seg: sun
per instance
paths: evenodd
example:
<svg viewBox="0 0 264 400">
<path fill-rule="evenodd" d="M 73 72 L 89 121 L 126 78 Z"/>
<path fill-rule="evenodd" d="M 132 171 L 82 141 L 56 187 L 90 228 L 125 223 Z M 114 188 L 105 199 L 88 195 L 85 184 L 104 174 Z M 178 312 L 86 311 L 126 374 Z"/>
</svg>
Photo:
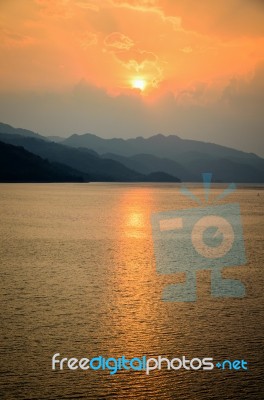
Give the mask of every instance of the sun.
<svg viewBox="0 0 264 400">
<path fill-rule="evenodd" d="M 140 89 L 138 90 L 144 91 L 146 87 L 146 80 L 142 78 L 136 78 L 134 79 L 133 79 L 132 83 L 132 87 L 136 89 Z"/>
</svg>

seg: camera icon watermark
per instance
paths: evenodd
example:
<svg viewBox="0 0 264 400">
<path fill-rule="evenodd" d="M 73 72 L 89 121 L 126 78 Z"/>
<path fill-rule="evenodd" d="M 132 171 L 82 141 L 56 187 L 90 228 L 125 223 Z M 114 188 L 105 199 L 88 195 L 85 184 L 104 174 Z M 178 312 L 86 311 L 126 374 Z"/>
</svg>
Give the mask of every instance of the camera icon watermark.
<svg viewBox="0 0 264 400">
<path fill-rule="evenodd" d="M 201 206 L 189 209 L 156 213 L 152 215 L 152 229 L 157 272 L 161 274 L 171 274 L 185 272 L 186 276 L 185 283 L 166 285 L 161 298 L 165 301 L 196 301 L 196 270 L 211 270 L 211 292 L 214 297 L 245 297 L 245 286 L 238 279 L 223 279 L 221 273 L 222 267 L 227 267 L 244 265 L 246 261 L 242 227 L 240 213 L 240 207 L 238 203 L 229 203 L 225 204 Z M 208 199 L 212 174 L 203 174 L 206 199 Z M 217 199 L 223 198 L 235 189 L 235 185 L 231 184 Z M 186 189 L 181 192 L 201 204 L 200 200 Z"/>
</svg>

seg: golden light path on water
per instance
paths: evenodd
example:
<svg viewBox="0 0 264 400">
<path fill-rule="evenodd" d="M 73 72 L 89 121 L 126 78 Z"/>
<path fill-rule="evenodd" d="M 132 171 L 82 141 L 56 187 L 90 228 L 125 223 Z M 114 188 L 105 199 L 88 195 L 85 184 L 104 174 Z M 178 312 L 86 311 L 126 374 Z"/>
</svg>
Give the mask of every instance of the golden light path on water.
<svg viewBox="0 0 264 400">
<path fill-rule="evenodd" d="M 165 276 L 156 273 L 150 217 L 153 212 L 184 209 L 196 206 L 193 202 L 180 195 L 178 185 L 170 184 L 53 184 L 1 185 L 0 198 L 1 315 L 1 337 L 5 339 L 0 348 L 1 355 L 5 362 L 1 369 L 2 387 L 8 399 L 59 399 L 82 398 L 86 399 L 121 398 L 195 399 L 200 400 L 229 398 L 246 400 L 259 399 L 259 385 L 263 372 L 263 362 L 259 350 L 263 343 L 262 317 L 263 313 L 263 189 L 241 188 L 224 201 L 240 202 L 248 263 L 245 267 L 227 268 L 222 273 L 226 277 L 239 279 L 246 284 L 247 294 L 244 299 L 212 298 L 210 290 L 210 272 L 201 271 L 197 274 L 198 298 L 196 303 L 167 303 L 161 301 L 161 293 L 166 284 L 184 282 L 184 273 Z M 216 360 L 226 359 L 246 359 L 250 364 L 250 373 L 234 373 L 217 371 L 199 372 L 156 370 L 148 376 L 142 371 L 121 371 L 111 376 L 108 371 L 51 371 L 51 358 L 54 353 L 60 353 L 62 357 L 119 357 L 124 355 L 128 358 L 145 356 L 150 357 L 212 357 Z M 199 198 L 203 198 L 203 189 L 194 185 L 192 189 Z M 220 194 L 222 190 L 217 185 L 212 192 L 212 199 Z"/>
</svg>

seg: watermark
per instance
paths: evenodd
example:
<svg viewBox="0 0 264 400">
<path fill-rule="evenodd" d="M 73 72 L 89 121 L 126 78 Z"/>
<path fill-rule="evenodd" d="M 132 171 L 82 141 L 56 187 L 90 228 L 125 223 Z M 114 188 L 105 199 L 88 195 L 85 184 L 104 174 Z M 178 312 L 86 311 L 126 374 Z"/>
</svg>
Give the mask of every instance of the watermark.
<svg viewBox="0 0 264 400">
<path fill-rule="evenodd" d="M 75 357 L 62 357 L 59 352 L 52 356 L 52 370 L 80 370 L 87 371 L 88 369 L 96 371 L 102 370 L 100 371 L 108 370 L 111 376 L 122 370 L 131 371 L 142 371 L 147 375 L 156 370 L 160 371 L 160 370 L 164 369 L 173 371 L 177 371 L 183 369 L 189 371 L 195 371 L 200 370 L 209 371 L 215 368 L 222 370 L 231 370 L 236 371 L 241 370 L 245 371 L 248 370 L 248 363 L 244 360 L 231 360 L 227 359 L 220 362 L 215 360 L 211 357 L 197 358 L 199 357 L 189 358 L 185 356 L 169 358 L 163 356 L 151 357 L 144 356 L 140 357 L 134 357 L 130 359 L 123 356 L 116 358 L 112 357 L 108 358 L 101 356 L 94 357 L 90 359 L 85 357 L 79 359 Z"/>
<path fill-rule="evenodd" d="M 181 188 L 181 193 L 195 201 L 199 206 L 191 209 L 160 212 L 152 215 L 152 229 L 157 272 L 161 274 L 171 274 L 185 272 L 186 276 L 185 283 L 167 285 L 163 291 L 162 300 L 184 302 L 196 301 L 196 270 L 211 270 L 211 295 L 217 297 L 245 297 L 245 288 L 243 283 L 236 279 L 223 279 L 221 273 L 222 267 L 240 266 L 246 263 L 243 235 L 239 203 L 209 204 L 209 197 L 212 174 L 203 173 L 205 197 L 205 204 L 203 205 L 200 199 L 186 188 Z M 213 201 L 219 201 L 235 190 L 235 185 L 231 184 Z"/>
</svg>

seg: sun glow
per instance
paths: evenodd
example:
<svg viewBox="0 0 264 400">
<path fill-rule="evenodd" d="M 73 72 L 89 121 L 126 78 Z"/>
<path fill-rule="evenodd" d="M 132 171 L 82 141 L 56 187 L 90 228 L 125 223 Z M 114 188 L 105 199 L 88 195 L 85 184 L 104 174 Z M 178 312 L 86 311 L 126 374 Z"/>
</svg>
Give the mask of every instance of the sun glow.
<svg viewBox="0 0 264 400">
<path fill-rule="evenodd" d="M 138 89 L 142 91 L 144 91 L 146 87 L 146 81 L 144 79 L 140 78 L 137 78 L 132 81 L 132 87 L 136 89 Z"/>
</svg>

